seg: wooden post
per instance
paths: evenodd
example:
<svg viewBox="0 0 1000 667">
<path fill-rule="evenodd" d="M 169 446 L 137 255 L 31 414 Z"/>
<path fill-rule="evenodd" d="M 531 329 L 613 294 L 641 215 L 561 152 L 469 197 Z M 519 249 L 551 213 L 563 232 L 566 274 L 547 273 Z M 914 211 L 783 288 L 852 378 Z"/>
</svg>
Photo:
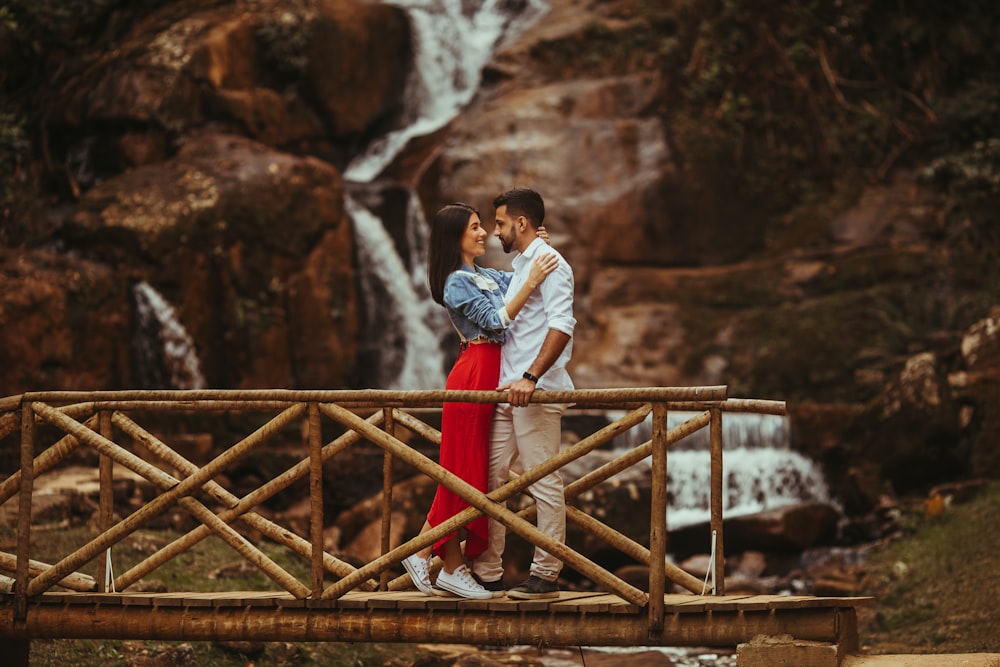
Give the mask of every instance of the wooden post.
<svg viewBox="0 0 1000 667">
<path fill-rule="evenodd" d="M 383 486 L 382 509 L 381 540 L 381 552 L 383 556 L 390 551 L 391 521 L 393 481 L 392 469 L 393 457 L 391 452 L 385 450 L 383 462 Z M 388 435 L 393 436 L 395 430 L 393 409 L 386 406 L 383 410 L 384 417 L 383 428 Z M 382 571 L 380 575 L 380 581 L 379 590 L 388 590 L 388 585 L 391 578 L 389 571 Z"/>
<path fill-rule="evenodd" d="M 113 470 L 114 462 L 107 454 L 101 453 L 99 459 L 99 502 L 98 529 L 102 533 L 112 528 L 114 524 L 113 515 Z M 109 592 L 108 582 L 110 578 L 109 571 L 109 565 L 111 546 L 106 549 L 105 558 L 100 558 L 98 564 L 98 590 L 102 592 Z M 111 413 L 107 411 L 101 411 L 99 415 L 98 426 L 99 433 L 108 440 L 112 440 L 112 432 Z"/>
<path fill-rule="evenodd" d="M 310 403 L 308 411 L 308 435 L 310 458 L 310 501 L 311 505 L 310 526 L 310 534 L 312 545 L 312 598 L 321 595 L 324 585 L 324 546 L 323 535 L 324 517 L 322 440 L 320 413 L 317 403 Z"/>
<path fill-rule="evenodd" d="M 710 427 L 710 528 L 714 543 L 710 545 L 715 555 L 714 568 L 715 594 L 722 596 L 725 592 L 725 562 L 723 536 L 723 481 L 724 477 L 723 458 L 722 409 L 714 405 L 709 410 L 711 416 Z"/>
<path fill-rule="evenodd" d="M 667 542 L 667 436 L 667 407 L 665 403 L 654 403 L 652 411 L 652 486 L 650 520 L 649 620 L 649 635 L 656 636 L 662 634 L 664 625 L 664 595 L 665 581 L 664 564 Z"/>
<path fill-rule="evenodd" d="M 33 403 L 22 403 L 21 412 L 21 482 L 19 494 L 19 511 L 17 525 L 17 552 L 14 620 L 16 625 L 23 624 L 27 616 L 27 606 L 29 570 L 31 512 L 34 475 L 35 413 Z"/>
<path fill-rule="evenodd" d="M 217 515 L 226 524 L 239 518 L 277 543 L 283 544 L 310 562 L 313 554 L 311 543 L 251 510 L 307 475 L 311 464 L 306 458 L 243 498 L 238 498 L 213 481 L 206 482 L 205 490 L 227 508 Z M 118 588 L 123 589 L 160 565 L 186 550 L 211 533 L 208 527 L 203 524 L 197 528 L 160 549 L 116 579 Z M 142 442 L 149 451 L 174 467 L 186 476 L 196 474 L 199 469 L 123 414 L 116 412 L 112 422 L 138 442 Z M 357 433 L 347 432 L 320 450 L 323 462 L 361 439 Z M 323 551 L 323 566 L 330 572 L 342 577 L 354 571 L 353 566 Z M 365 581 L 359 586 L 365 590 L 375 590 L 377 584 Z M 381 424 L 381 411 L 367 419 L 374 424 Z"/>
</svg>

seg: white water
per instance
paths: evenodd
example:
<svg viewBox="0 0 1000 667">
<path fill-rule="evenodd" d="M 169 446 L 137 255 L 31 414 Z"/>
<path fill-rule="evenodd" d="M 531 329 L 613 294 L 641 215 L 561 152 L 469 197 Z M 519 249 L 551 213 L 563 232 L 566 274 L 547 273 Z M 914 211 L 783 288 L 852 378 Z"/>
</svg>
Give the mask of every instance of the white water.
<svg viewBox="0 0 1000 667">
<path fill-rule="evenodd" d="M 723 510 L 726 517 L 740 516 L 806 501 L 832 502 L 828 487 L 820 469 L 809 459 L 791 449 L 787 417 L 772 415 L 723 413 Z M 708 426 L 669 447 L 667 457 L 668 481 L 668 526 L 677 528 L 709 520 L 710 501 L 710 458 L 708 443 Z M 651 438 L 651 418 L 620 436 L 613 450 L 592 452 L 566 471 L 568 477 L 575 478 Z M 668 429 L 676 426 L 698 413 L 674 412 L 668 414 Z M 646 472 L 636 466 L 630 474 L 637 475 Z M 629 476 L 629 472 L 622 472 L 618 479 Z M 620 414 L 612 413 L 611 418 L 619 418 Z M 643 464 L 651 465 L 650 457 Z"/>
<path fill-rule="evenodd" d="M 548 7 L 539 0 L 528 0 L 517 10 L 512 9 L 512 3 L 496 0 L 392 0 L 387 3 L 405 9 L 410 19 L 413 33 L 414 65 L 404 93 L 405 110 L 399 128 L 373 141 L 364 153 L 352 160 L 345 172 L 345 178 L 350 181 L 367 183 L 375 178 L 411 139 L 434 132 L 452 120 L 472 98 L 480 84 L 482 70 L 507 32 L 514 33 L 528 23 L 537 19 Z"/>
<path fill-rule="evenodd" d="M 177 317 L 173 307 L 150 285 L 143 280 L 133 287 L 137 319 L 137 337 L 133 344 L 136 355 L 136 363 L 142 367 L 137 370 L 143 378 L 141 384 L 163 383 L 167 386 L 145 388 L 201 389 L 206 386 L 193 340 Z"/>
<path fill-rule="evenodd" d="M 380 220 L 368 210 L 350 198 L 346 198 L 345 205 L 355 227 L 359 262 L 368 269 L 362 277 L 363 298 L 369 311 L 366 318 L 377 330 L 368 333 L 378 339 L 377 349 L 378 357 L 374 378 L 380 388 L 393 389 L 411 389 L 444 388 L 443 361 L 437 337 L 428 324 L 432 319 L 429 309 L 438 306 L 415 287 L 425 282 L 424 271 L 419 268 L 427 262 L 422 258 L 414 263 L 414 271 L 408 271 Z"/>
</svg>

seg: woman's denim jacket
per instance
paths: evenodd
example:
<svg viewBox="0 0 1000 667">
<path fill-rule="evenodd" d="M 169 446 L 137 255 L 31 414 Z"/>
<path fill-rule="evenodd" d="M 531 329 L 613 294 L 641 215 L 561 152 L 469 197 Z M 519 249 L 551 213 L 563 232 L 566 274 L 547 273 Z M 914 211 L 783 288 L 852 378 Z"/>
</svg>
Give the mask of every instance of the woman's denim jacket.
<svg viewBox="0 0 1000 667">
<path fill-rule="evenodd" d="M 451 320 L 458 331 L 463 342 L 484 337 L 496 343 L 503 343 L 504 333 L 513 321 L 508 317 L 504 302 L 504 296 L 513 274 L 489 268 L 476 267 L 475 272 L 464 266 L 448 275 L 444 286 L 443 300 Z"/>
</svg>

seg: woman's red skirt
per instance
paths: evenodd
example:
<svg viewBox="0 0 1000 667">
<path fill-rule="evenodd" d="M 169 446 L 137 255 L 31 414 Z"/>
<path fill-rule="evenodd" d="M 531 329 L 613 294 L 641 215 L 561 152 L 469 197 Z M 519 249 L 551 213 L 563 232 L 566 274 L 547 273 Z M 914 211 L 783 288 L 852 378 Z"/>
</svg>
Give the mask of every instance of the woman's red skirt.
<svg viewBox="0 0 1000 667">
<path fill-rule="evenodd" d="M 489 437 L 495 406 L 492 402 L 484 404 L 448 402 L 443 405 L 440 454 L 440 465 L 483 493 L 487 491 Z M 499 379 L 501 347 L 498 343 L 468 344 L 458 358 L 447 379 L 446 388 L 450 390 L 495 390 Z M 439 486 L 427 518 L 430 526 L 436 526 L 469 506 L 467 502 L 443 486 Z M 472 560 L 486 549 L 488 540 L 488 518 L 483 515 L 465 526 L 466 537 L 465 556 Z M 434 552 L 440 554 L 440 548 L 457 534 L 452 533 L 434 543 Z"/>
</svg>

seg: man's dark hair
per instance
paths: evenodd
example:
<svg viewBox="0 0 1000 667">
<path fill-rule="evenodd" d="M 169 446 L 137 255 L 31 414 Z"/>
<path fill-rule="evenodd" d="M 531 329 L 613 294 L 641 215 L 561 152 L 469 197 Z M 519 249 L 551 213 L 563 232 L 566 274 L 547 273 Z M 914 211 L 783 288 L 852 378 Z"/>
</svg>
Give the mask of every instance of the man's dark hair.
<svg viewBox="0 0 1000 667">
<path fill-rule="evenodd" d="M 513 216 L 524 216 L 536 229 L 544 223 L 545 209 L 543 198 L 535 191 L 527 188 L 519 187 L 503 193 L 496 197 L 493 203 L 494 210 L 506 204 L 508 213 Z"/>
</svg>

